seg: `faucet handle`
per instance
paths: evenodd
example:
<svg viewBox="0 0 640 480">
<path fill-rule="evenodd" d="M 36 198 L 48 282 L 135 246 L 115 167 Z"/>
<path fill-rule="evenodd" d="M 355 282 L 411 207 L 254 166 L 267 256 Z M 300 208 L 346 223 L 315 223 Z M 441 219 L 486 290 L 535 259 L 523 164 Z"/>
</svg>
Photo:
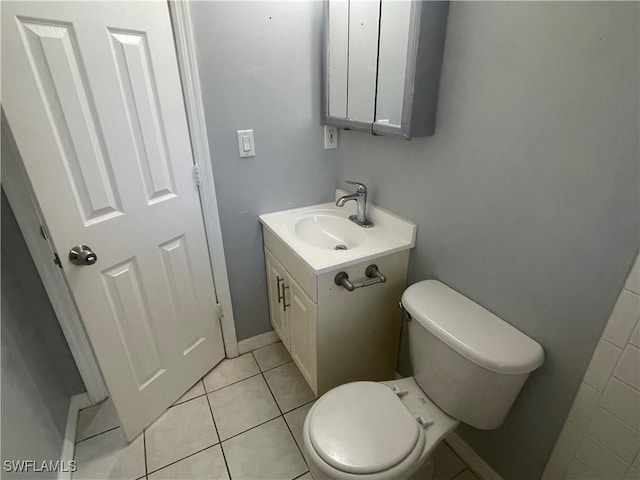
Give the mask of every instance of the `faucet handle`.
<svg viewBox="0 0 640 480">
<path fill-rule="evenodd" d="M 345 179 L 345 183 L 346 183 L 356 186 L 358 194 L 359 193 L 367 193 L 367 186 L 363 183 L 354 181 L 346 180 Z"/>
</svg>

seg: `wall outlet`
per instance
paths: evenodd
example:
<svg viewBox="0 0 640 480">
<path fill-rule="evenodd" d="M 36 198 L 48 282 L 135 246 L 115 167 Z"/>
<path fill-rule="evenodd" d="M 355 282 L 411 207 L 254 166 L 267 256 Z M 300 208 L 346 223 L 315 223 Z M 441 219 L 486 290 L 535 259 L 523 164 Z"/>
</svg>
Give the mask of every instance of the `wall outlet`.
<svg viewBox="0 0 640 480">
<path fill-rule="evenodd" d="M 333 126 L 329 126 L 325 125 L 324 128 L 324 149 L 333 149 L 337 148 L 338 144 L 338 131 L 337 127 Z"/>
</svg>

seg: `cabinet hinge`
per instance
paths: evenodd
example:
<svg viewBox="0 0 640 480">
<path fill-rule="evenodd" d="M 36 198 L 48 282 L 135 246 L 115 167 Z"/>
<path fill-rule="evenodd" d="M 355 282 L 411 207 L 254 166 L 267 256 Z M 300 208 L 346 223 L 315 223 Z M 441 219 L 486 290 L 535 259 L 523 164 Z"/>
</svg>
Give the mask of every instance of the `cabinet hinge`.
<svg viewBox="0 0 640 480">
<path fill-rule="evenodd" d="M 201 184 L 201 176 L 198 164 L 194 164 L 193 167 L 193 174 L 195 183 L 198 188 Z"/>
<path fill-rule="evenodd" d="M 224 313 L 222 305 L 219 303 L 217 303 L 216 306 L 216 312 L 218 319 L 222 320 L 223 316 L 224 318 Z"/>
</svg>

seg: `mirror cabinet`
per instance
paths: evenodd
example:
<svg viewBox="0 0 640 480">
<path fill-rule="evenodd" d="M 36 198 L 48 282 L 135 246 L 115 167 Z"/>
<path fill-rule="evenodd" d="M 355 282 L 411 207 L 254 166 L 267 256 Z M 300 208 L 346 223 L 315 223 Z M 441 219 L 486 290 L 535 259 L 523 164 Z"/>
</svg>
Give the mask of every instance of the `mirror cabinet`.
<svg viewBox="0 0 640 480">
<path fill-rule="evenodd" d="M 436 111 L 449 2 L 410 0 L 328 0 L 325 5 L 324 86 L 324 124 L 368 132 L 380 135 L 395 135 L 407 138 L 434 135 Z"/>
</svg>

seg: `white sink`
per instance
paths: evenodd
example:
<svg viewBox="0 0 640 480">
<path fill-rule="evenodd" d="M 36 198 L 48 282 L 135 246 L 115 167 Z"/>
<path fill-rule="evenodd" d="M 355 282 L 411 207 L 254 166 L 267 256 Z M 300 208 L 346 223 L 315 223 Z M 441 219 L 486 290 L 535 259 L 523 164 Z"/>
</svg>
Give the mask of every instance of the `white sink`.
<svg viewBox="0 0 640 480">
<path fill-rule="evenodd" d="M 334 211 L 327 209 L 318 209 L 302 215 L 291 224 L 291 233 L 301 241 L 308 244 L 313 247 L 329 250 L 351 250 L 363 244 L 365 239 L 365 235 L 362 228 L 352 222 L 348 219 Z"/>
<path fill-rule="evenodd" d="M 260 215 L 260 220 L 264 229 L 277 236 L 301 259 L 306 263 L 316 275 L 400 251 L 415 247 L 416 225 L 398 216 L 371 204 L 367 205 L 367 216 L 375 225 L 371 228 L 363 228 L 350 221 L 348 217 L 356 212 L 356 202 L 349 202 L 341 208 L 332 203 L 322 204 Z M 336 198 L 348 193 L 341 190 L 336 190 Z"/>
</svg>

